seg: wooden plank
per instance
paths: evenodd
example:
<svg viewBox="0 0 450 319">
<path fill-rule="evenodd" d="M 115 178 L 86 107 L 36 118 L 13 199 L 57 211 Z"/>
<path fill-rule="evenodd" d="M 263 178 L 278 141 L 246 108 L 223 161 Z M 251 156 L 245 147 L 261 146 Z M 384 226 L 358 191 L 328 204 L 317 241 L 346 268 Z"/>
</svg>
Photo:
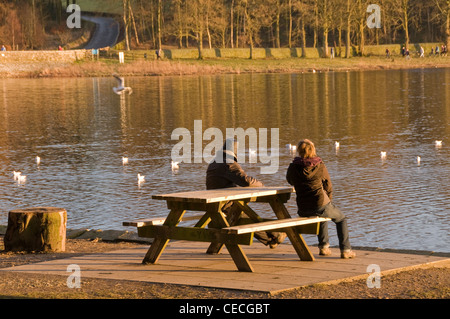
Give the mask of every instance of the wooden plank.
<svg viewBox="0 0 450 319">
<path fill-rule="evenodd" d="M 297 226 L 292 227 L 300 234 L 309 234 L 318 235 L 319 231 L 320 223 L 315 223 L 311 224 L 309 224 Z M 238 225 L 246 225 L 254 223 L 253 219 L 247 218 L 240 218 L 237 224 Z M 270 221 L 275 220 L 273 219 L 262 219 L 261 222 Z"/>
<path fill-rule="evenodd" d="M 198 211 L 205 212 L 206 210 L 206 203 L 194 202 L 188 202 L 184 201 L 183 203 L 182 201 L 183 209 L 191 211 Z M 174 201 L 168 200 L 167 202 L 167 206 L 170 210 L 174 205 L 178 205 L 181 203 L 178 201 Z"/>
<path fill-rule="evenodd" d="M 310 224 L 314 224 L 327 221 L 331 219 L 325 218 L 315 217 L 311 218 L 305 217 L 301 217 L 297 218 L 289 218 L 283 219 L 264 222 L 255 223 L 246 225 L 242 225 L 223 228 L 231 234 L 243 234 L 252 232 L 267 231 L 274 231 L 283 229 L 289 227 Z"/>
<path fill-rule="evenodd" d="M 232 225 L 234 226 L 247 225 L 255 223 L 255 221 L 250 218 L 246 217 L 241 217 L 236 224 L 237 225 Z M 275 219 L 261 219 L 260 222 L 262 222 L 271 221 Z"/>
<path fill-rule="evenodd" d="M 148 225 L 160 225 L 164 223 L 165 219 L 166 218 L 159 218 L 155 219 L 143 219 L 125 222 L 122 223 L 123 226 L 129 226 L 140 227 Z"/>
<path fill-rule="evenodd" d="M 238 245 L 251 245 L 253 240 L 253 233 L 249 233 L 241 235 L 235 234 L 229 234 L 224 232 L 220 229 L 209 229 L 190 227 L 173 227 L 161 225 L 151 225 L 137 228 L 139 237 L 150 238 L 165 238 L 169 239 L 193 241 L 229 244 Z"/>
<path fill-rule="evenodd" d="M 288 202 L 291 196 L 291 193 L 280 193 L 278 194 L 277 194 L 269 196 L 262 196 L 255 198 L 252 199 L 251 202 L 268 203 L 269 203 L 274 199 L 272 198 L 277 198 L 280 202 L 284 203 Z"/>
<path fill-rule="evenodd" d="M 173 193 L 169 194 L 153 195 L 151 199 L 171 201 L 187 202 L 208 203 L 213 203 L 234 200 L 249 199 L 261 197 L 294 192 L 293 187 L 234 187 L 232 188 L 228 188 L 211 190 L 207 190 Z"/>
<path fill-rule="evenodd" d="M 310 224 L 297 226 L 293 227 L 296 232 L 300 234 L 307 234 L 318 235 L 320 226 L 320 223 L 316 223 L 314 224 Z"/>
<path fill-rule="evenodd" d="M 151 219 L 141 219 L 132 221 L 124 222 L 123 221 L 123 226 L 130 226 L 139 227 L 151 225 L 161 225 L 165 222 L 165 218 L 155 218 Z M 201 218 L 204 214 L 200 215 L 186 216 L 183 216 L 180 222 L 183 221 L 197 220 Z"/>
</svg>

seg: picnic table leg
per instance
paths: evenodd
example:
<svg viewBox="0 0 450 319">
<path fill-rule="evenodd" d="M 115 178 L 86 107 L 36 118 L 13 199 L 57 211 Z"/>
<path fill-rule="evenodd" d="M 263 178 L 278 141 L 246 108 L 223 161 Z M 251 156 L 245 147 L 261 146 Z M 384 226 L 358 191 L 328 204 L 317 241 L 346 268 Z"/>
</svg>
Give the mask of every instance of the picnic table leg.
<svg viewBox="0 0 450 319">
<path fill-rule="evenodd" d="M 231 245 L 227 244 L 226 247 L 239 271 L 248 272 L 253 272 L 254 270 L 245 254 L 242 249 L 239 245 Z"/>
<path fill-rule="evenodd" d="M 155 238 L 149 249 L 146 254 L 142 262 L 143 264 L 156 263 L 158 260 L 169 241 L 169 239 L 165 238 Z"/>
<path fill-rule="evenodd" d="M 226 227 L 235 225 L 239 219 L 240 216 L 242 211 L 238 205 L 234 204 L 231 207 L 230 211 L 228 214 L 226 219 L 228 223 L 228 226 L 224 226 Z M 223 243 L 211 243 L 207 250 L 207 254 L 219 254 L 222 249 L 224 245 Z M 216 228 L 221 228 L 220 224 L 215 226 L 214 221 L 210 224 Z"/>
<path fill-rule="evenodd" d="M 225 244 L 228 251 L 239 271 L 249 272 L 253 272 L 253 268 L 250 263 L 244 252 L 240 246 L 236 244 Z M 219 209 L 220 207 L 219 203 L 214 203 L 216 204 L 209 205 L 207 209 L 208 213 L 211 218 L 211 221 L 214 227 L 222 228 L 230 226 L 227 219 L 223 216 Z M 238 211 L 241 212 L 241 209 L 235 210 L 233 209 L 234 213 Z M 211 243 L 210 247 L 215 244 L 216 243 Z M 221 247 L 224 245 L 219 243 Z"/>
<path fill-rule="evenodd" d="M 249 218 L 255 222 L 261 222 L 264 220 L 250 207 L 249 207 L 247 203 L 243 202 L 236 202 L 236 203 L 241 209 Z"/>
<path fill-rule="evenodd" d="M 286 233 L 294 248 L 299 256 L 300 260 L 307 261 L 314 261 L 315 259 L 309 248 L 306 243 L 302 236 L 296 231 L 292 228 L 287 228 Z M 273 199 L 275 200 L 270 201 L 270 204 L 278 219 L 292 218 L 283 203 L 277 198 Z"/>
<path fill-rule="evenodd" d="M 165 236 L 166 237 L 161 237 L 155 238 L 149 249 L 146 254 L 142 262 L 144 264 L 153 263 L 153 264 L 157 262 L 168 243 L 169 239 Z M 174 205 L 164 223 L 164 225 L 169 226 L 176 226 L 181 220 L 185 212 L 182 208 L 175 204 Z"/>
</svg>

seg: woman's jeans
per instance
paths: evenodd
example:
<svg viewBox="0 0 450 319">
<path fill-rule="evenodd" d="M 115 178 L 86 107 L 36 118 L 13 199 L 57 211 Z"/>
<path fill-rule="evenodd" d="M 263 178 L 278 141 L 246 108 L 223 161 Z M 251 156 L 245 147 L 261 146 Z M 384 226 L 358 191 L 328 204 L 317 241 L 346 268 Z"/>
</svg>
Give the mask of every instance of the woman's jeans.
<svg viewBox="0 0 450 319">
<path fill-rule="evenodd" d="M 336 225 L 337 234 L 339 243 L 339 247 L 341 251 L 350 250 L 351 246 L 349 240 L 349 236 L 346 217 L 334 204 L 330 202 L 316 210 L 310 211 L 299 211 L 298 214 L 303 217 L 310 216 L 316 216 L 326 218 L 331 218 Z M 327 248 L 329 245 L 328 226 L 328 222 L 321 222 L 319 228 L 318 240 L 319 242 L 319 248 Z"/>
</svg>

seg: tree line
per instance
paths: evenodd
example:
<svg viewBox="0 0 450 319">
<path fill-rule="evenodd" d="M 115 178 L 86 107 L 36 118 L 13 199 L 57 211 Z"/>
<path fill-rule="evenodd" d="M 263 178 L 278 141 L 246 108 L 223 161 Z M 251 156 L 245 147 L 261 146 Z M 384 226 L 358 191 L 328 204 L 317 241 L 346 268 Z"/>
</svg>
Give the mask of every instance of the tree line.
<svg viewBox="0 0 450 319">
<path fill-rule="evenodd" d="M 124 24 L 123 32 L 126 48 L 149 48 L 156 49 L 169 46 L 181 48 L 197 47 L 201 57 L 201 50 L 205 47 L 210 48 L 299 47 L 304 48 L 309 47 L 322 48 L 323 56 L 328 56 L 332 47 L 336 48 L 336 54 L 348 57 L 352 55 L 354 48 L 360 54 L 364 54 L 364 46 L 377 44 L 404 44 L 407 48 L 411 43 L 424 42 L 441 42 L 449 46 L 450 42 L 450 0 L 110 0 L 117 3 L 122 14 L 116 17 Z M 66 16 L 65 6 L 77 0 L 0 0 L 0 40 L 5 43 L 18 45 L 23 49 L 39 48 L 42 38 L 49 32 L 49 28 L 64 28 Z M 369 4 L 377 4 L 380 9 L 380 28 L 368 28 L 367 19 L 371 13 L 367 11 Z"/>
<path fill-rule="evenodd" d="M 354 53 L 352 48 L 356 47 L 359 54 L 364 55 L 364 45 L 395 44 L 403 44 L 406 48 L 413 42 L 441 42 L 450 45 L 450 0 L 144 0 L 122 0 L 127 48 L 133 43 L 138 46 L 142 43 L 149 43 L 154 48 L 159 48 L 163 45 L 175 45 L 179 48 L 198 47 L 200 58 L 203 47 L 214 48 L 230 48 L 249 47 L 251 52 L 253 47 L 303 47 L 321 47 L 324 57 L 330 54 L 329 46 L 337 48 L 337 55 L 349 57 Z M 369 5 L 376 3 L 380 9 L 380 24 L 378 28 L 369 28 L 367 22 Z"/>
</svg>

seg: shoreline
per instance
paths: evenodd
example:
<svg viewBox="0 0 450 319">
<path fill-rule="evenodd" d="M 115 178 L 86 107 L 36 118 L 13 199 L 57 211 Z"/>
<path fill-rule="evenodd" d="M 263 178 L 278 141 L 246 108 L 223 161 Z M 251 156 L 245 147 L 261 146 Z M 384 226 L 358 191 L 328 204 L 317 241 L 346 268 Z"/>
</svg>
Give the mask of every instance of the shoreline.
<svg viewBox="0 0 450 319">
<path fill-rule="evenodd" d="M 244 74 L 261 73 L 314 73 L 364 71 L 450 68 L 450 57 L 431 57 L 406 59 L 401 57 L 388 58 L 376 56 L 371 57 L 353 57 L 349 59 L 341 58 L 328 59 L 322 58 L 290 58 L 243 59 L 239 58 L 233 59 L 223 58 L 219 59 L 209 58 L 201 60 L 194 59 L 166 60 L 156 60 L 138 59 L 122 64 L 113 59 L 102 59 L 98 61 L 83 60 L 76 62 L 38 61 L 0 63 L 0 76 L 7 78 L 50 78 L 73 77 L 105 77 L 115 73 L 125 76 L 168 76 L 201 75 Z"/>
</svg>

